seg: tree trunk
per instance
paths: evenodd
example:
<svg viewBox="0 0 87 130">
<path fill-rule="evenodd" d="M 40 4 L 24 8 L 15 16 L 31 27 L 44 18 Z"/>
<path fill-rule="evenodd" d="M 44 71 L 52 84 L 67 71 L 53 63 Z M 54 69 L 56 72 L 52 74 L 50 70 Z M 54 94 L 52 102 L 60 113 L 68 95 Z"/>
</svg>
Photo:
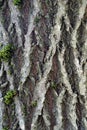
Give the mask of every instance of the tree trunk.
<svg viewBox="0 0 87 130">
<path fill-rule="evenodd" d="M 0 130 L 87 130 L 87 5 L 87 0 L 24 0 L 15 5 L 15 0 L 0 0 Z M 6 50 L 8 45 L 14 46 L 11 47 L 12 51 Z"/>
</svg>

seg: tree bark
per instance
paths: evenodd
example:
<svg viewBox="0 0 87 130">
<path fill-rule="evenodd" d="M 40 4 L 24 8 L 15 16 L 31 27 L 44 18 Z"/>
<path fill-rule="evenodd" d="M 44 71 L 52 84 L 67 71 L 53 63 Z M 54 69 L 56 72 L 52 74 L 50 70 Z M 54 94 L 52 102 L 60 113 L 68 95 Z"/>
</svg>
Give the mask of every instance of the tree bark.
<svg viewBox="0 0 87 130">
<path fill-rule="evenodd" d="M 18 6 L 14 4 L 13 0 L 0 0 L 0 52 L 4 46 L 10 44 L 15 47 L 9 62 L 0 60 L 0 130 L 87 130 L 87 35 L 87 0 L 25 0 Z M 9 90 L 16 91 L 16 95 L 12 97 L 12 101 L 10 104 L 6 104 L 5 99 L 6 94 Z"/>
</svg>

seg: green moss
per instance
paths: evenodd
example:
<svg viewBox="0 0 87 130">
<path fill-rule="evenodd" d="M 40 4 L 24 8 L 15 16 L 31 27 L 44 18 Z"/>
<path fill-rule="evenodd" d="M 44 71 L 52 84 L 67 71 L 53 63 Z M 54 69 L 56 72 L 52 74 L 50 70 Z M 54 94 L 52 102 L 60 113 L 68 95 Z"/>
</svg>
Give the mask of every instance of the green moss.
<svg viewBox="0 0 87 130">
<path fill-rule="evenodd" d="M 22 109 L 23 112 L 25 117 L 27 114 L 27 110 L 26 106 L 25 107 L 23 104 Z"/>
<path fill-rule="evenodd" d="M 31 105 L 32 107 L 36 107 L 37 105 L 37 100 L 33 101 L 32 100 Z"/>
<path fill-rule="evenodd" d="M 4 0 L 0 0 L 0 10 L 3 5 L 4 3 Z"/>
<path fill-rule="evenodd" d="M 13 0 L 14 5 L 19 6 L 22 4 L 22 0 Z"/>
<path fill-rule="evenodd" d="M 9 90 L 4 97 L 4 101 L 6 105 L 8 105 L 12 103 L 13 101 L 14 96 L 16 95 L 16 91 L 14 90 Z"/>
<path fill-rule="evenodd" d="M 57 84 L 55 82 L 51 82 L 51 88 L 52 88 L 56 89 L 57 88 Z"/>
<path fill-rule="evenodd" d="M 8 74 L 11 75 L 13 74 L 14 70 L 14 66 L 15 65 L 11 64 L 9 66 Z"/>
<path fill-rule="evenodd" d="M 5 23 L 5 20 L 3 16 L 2 15 L 1 22 L 4 26 Z"/>
<path fill-rule="evenodd" d="M 10 130 L 6 127 L 1 130 Z"/>
<path fill-rule="evenodd" d="M 5 46 L 0 50 L 0 59 L 6 62 L 10 61 L 11 60 L 14 48 L 11 44 L 9 44 Z"/>
<path fill-rule="evenodd" d="M 8 118 L 8 117 L 7 113 L 4 113 L 3 116 L 3 120 L 7 120 Z"/>
<path fill-rule="evenodd" d="M 37 23 L 35 24 L 39 23 L 40 19 L 39 15 L 38 17 L 37 15 L 34 20 L 34 23 Z"/>
<path fill-rule="evenodd" d="M 3 45 L 2 42 L 1 44 L 0 42 L 0 49 Z"/>
<path fill-rule="evenodd" d="M 49 5 L 50 1 L 48 0 L 46 0 L 46 4 Z"/>
</svg>

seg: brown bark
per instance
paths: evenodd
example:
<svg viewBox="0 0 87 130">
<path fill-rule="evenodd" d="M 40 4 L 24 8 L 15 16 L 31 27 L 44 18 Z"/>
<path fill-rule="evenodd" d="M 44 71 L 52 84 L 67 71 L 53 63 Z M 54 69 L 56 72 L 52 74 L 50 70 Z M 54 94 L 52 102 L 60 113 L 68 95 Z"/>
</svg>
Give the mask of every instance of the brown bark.
<svg viewBox="0 0 87 130">
<path fill-rule="evenodd" d="M 10 130 L 87 130 L 87 40 L 86 36 L 87 32 L 87 0 L 24 0 L 20 6 L 21 7 L 15 6 L 12 0 L 0 0 L 0 41 L 2 45 L 0 48 L 2 50 L 3 46 L 10 44 L 15 47 L 12 57 L 9 62 L 10 63 L 6 62 L 1 59 L 0 64 L 0 120 L 0 129 L 7 128 Z M 16 94 L 13 98 L 13 102 L 8 105 L 4 103 L 4 97 L 8 90 L 16 90 Z"/>
</svg>

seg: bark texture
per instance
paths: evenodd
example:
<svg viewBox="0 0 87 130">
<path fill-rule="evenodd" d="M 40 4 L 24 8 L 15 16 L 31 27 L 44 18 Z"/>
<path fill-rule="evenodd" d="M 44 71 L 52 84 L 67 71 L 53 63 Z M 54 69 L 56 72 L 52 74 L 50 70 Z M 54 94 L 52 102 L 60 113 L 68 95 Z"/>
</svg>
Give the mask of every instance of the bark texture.
<svg viewBox="0 0 87 130">
<path fill-rule="evenodd" d="M 14 45 L 15 49 L 13 56 L 9 62 L 0 61 L 0 130 L 87 130 L 87 0 L 23 0 L 22 5 L 18 7 L 14 5 L 13 0 L 0 0 L 0 49 L 8 44 Z M 8 105 L 4 102 L 4 98 L 8 90 L 15 90 L 17 94 L 13 97 L 13 101 Z"/>
</svg>

